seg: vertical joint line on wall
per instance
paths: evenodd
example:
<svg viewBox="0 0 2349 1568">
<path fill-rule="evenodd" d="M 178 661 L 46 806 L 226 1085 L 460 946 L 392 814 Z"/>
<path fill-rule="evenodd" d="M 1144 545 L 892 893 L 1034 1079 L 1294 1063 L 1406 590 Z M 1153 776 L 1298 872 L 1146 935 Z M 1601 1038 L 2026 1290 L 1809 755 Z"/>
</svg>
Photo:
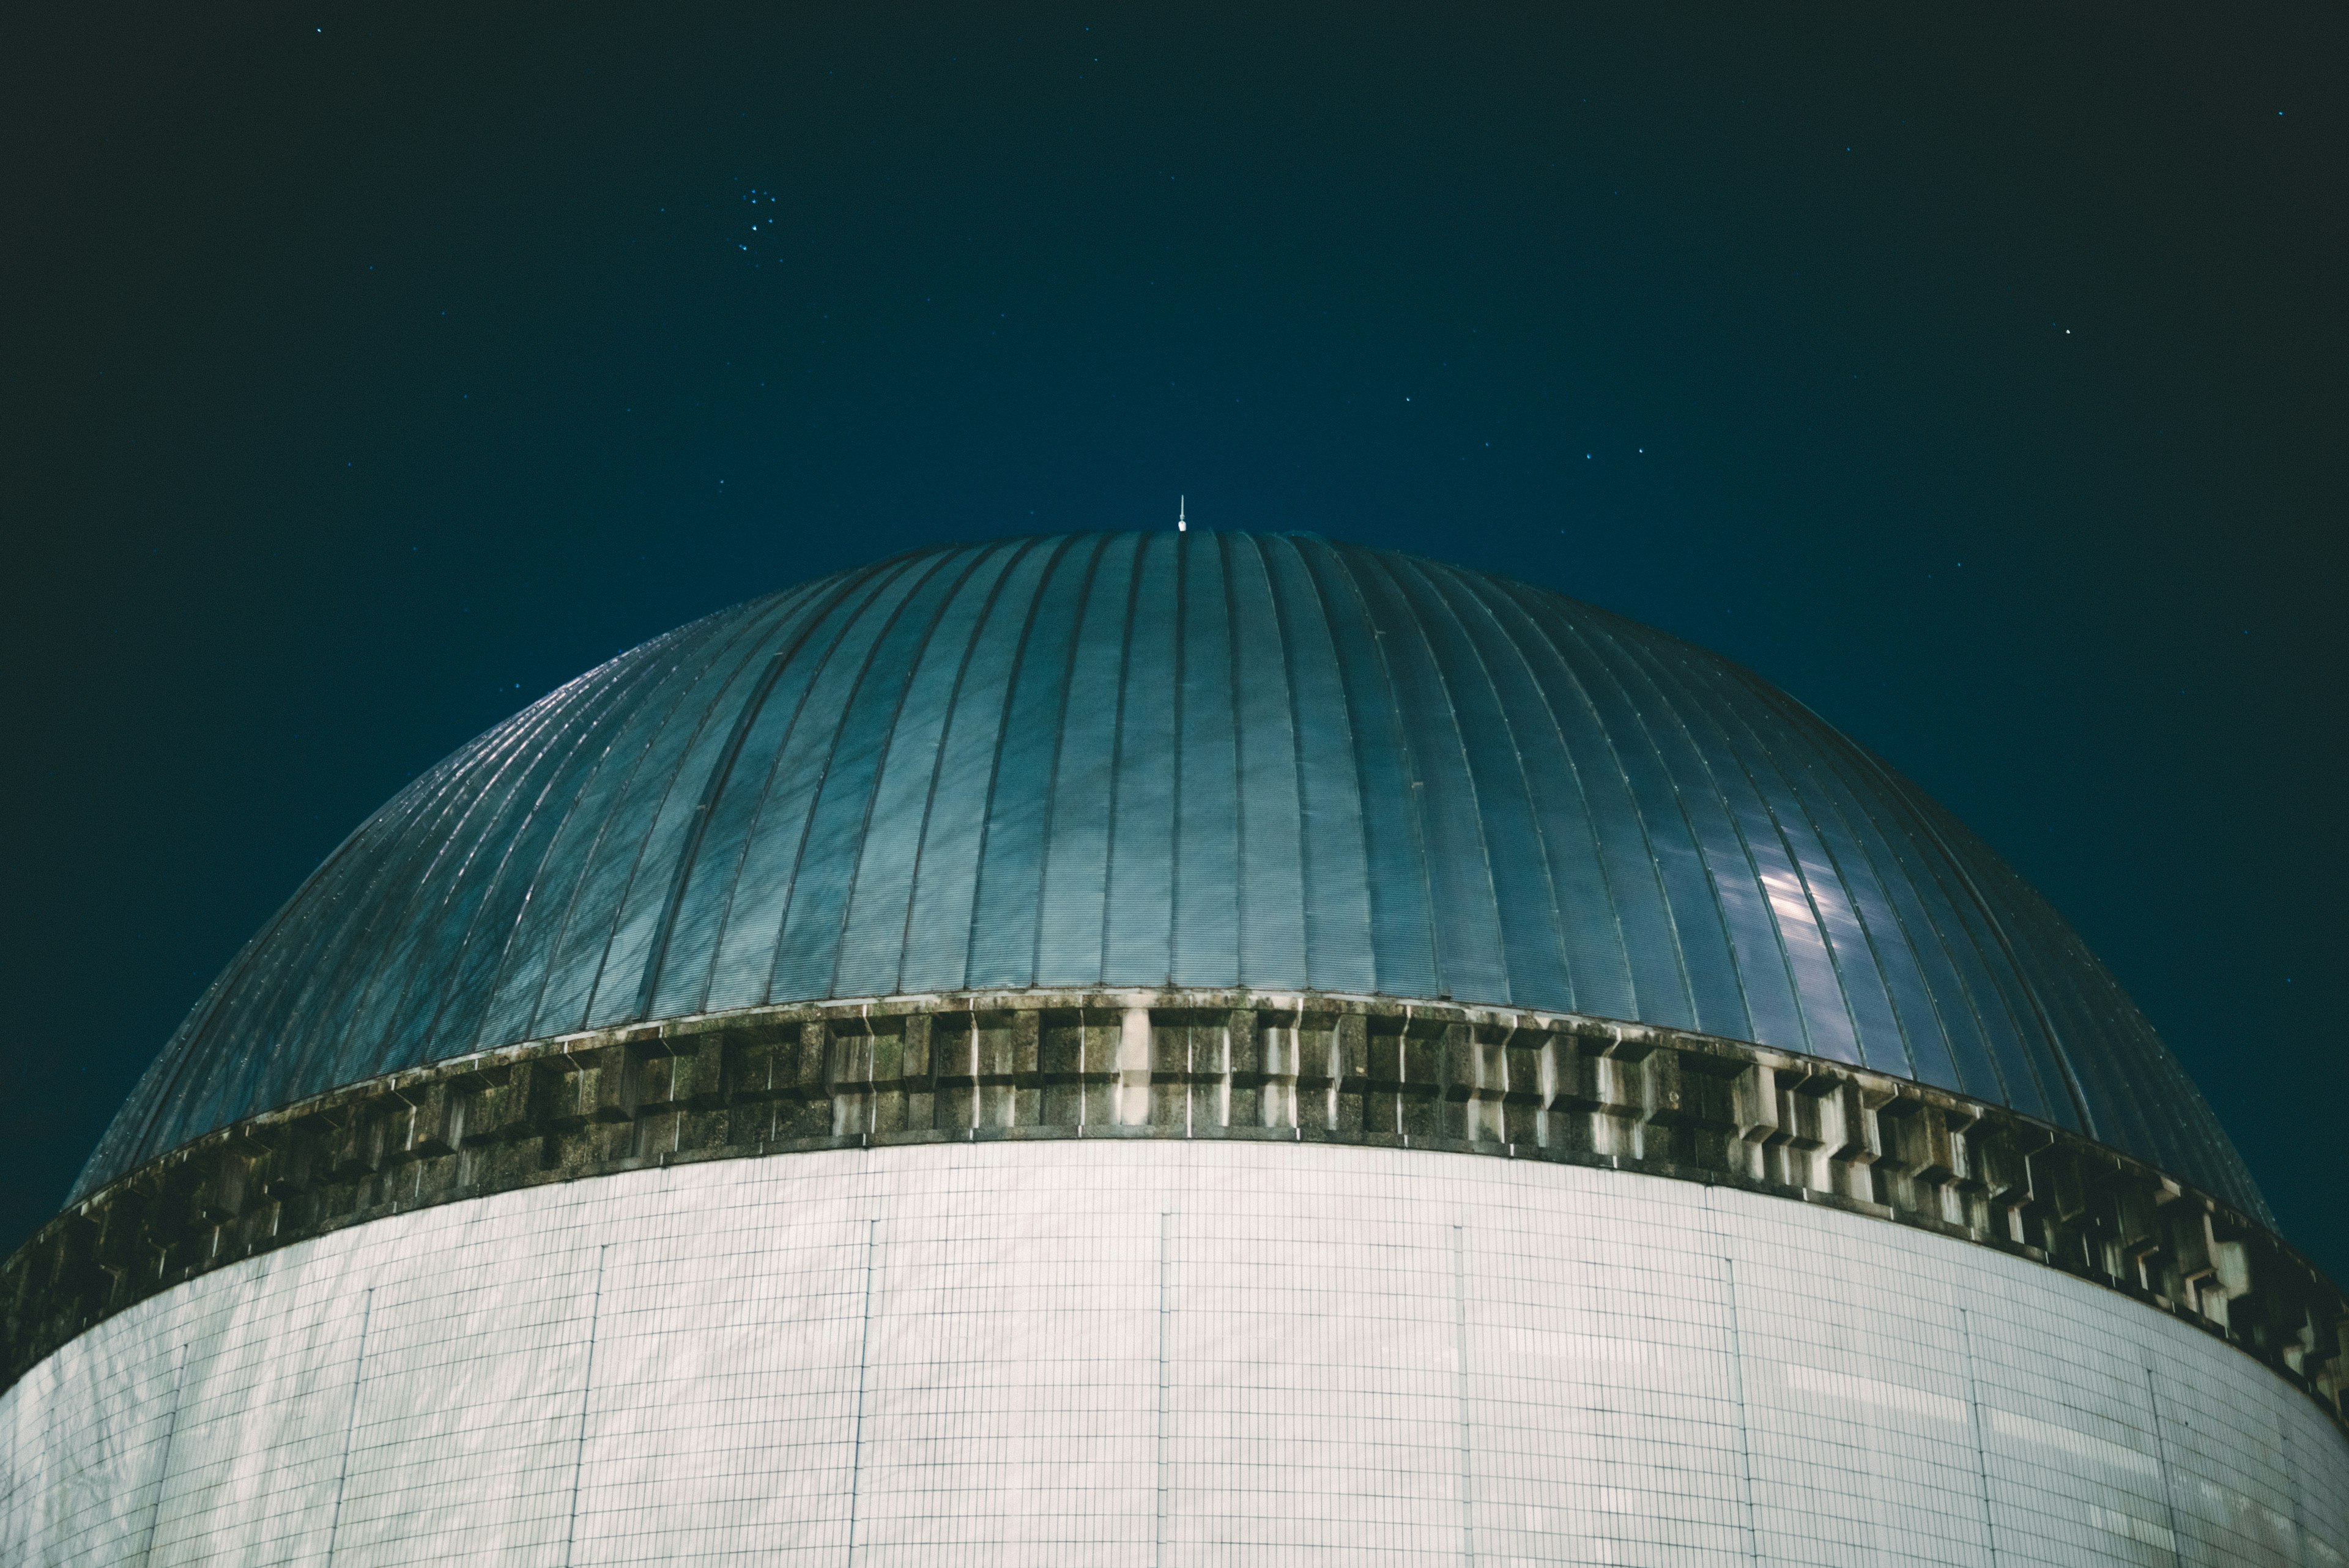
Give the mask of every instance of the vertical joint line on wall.
<svg viewBox="0 0 2349 1568">
<path fill-rule="evenodd" d="M 2305 1561 L 2305 1543 L 2308 1534 L 2302 1502 L 2302 1490 L 2297 1472 L 2292 1444 L 2290 1411 L 2282 1405 L 2277 1405 L 2277 1413 L 2283 1478 L 2292 1509 L 2291 1521 L 2292 1534 L 2292 1563 L 2298 1563 Z"/>
<path fill-rule="evenodd" d="M 1166 1553 L 1169 1515 L 1169 1468 L 1170 1342 L 1169 1297 L 1173 1211 L 1160 1212 L 1157 1284 L 1158 1361 L 1155 1469 L 1156 1517 L 1153 1562 L 1163 1568 Z"/>
<path fill-rule="evenodd" d="M 1986 1549 L 1991 1568 L 1996 1568 L 1998 1557 L 1983 1428 L 1977 1387 L 1969 1311 L 1961 1306 L 1958 1310 L 1961 1323 L 1970 1424 L 1976 1451 L 1979 1483 L 1984 1521 Z"/>
<path fill-rule="evenodd" d="M 1404 1006 L 1403 1026 L 1396 1040 L 1394 1067 L 1395 1079 L 1400 1084 L 1408 1083 L 1409 1042 L 1413 1009 L 1410 1003 Z M 1391 1131 L 1399 1137 L 1405 1135 L 1402 1108 L 1403 1096 L 1399 1093 L 1391 1096 L 1392 1124 Z"/>
<path fill-rule="evenodd" d="M 150 1507 L 150 1516 L 141 1553 L 142 1565 L 150 1561 L 160 1520 L 160 1509 L 167 1479 L 183 1388 L 187 1347 L 184 1342 L 179 1347 L 175 1362 L 173 1396 Z"/>
<path fill-rule="evenodd" d="M 1186 1023 L 1183 1029 L 1185 1043 L 1185 1135 L 1186 1138 L 1194 1136 L 1197 1067 L 1196 1059 L 1197 1028 Z M 1179 815 L 1176 825 L 1179 832 Z M 1178 711 L 1180 700 L 1178 688 Z M 1179 769 L 1179 751 L 1177 763 Z"/>
<path fill-rule="evenodd" d="M 1455 1306 L 1455 1360 L 1458 1410 L 1458 1458 L 1462 1515 L 1462 1550 L 1464 1564 L 1473 1568 L 1475 1561 L 1474 1521 L 1475 1511 L 1468 1314 L 1465 1284 L 1465 1251 L 1464 1225 L 1452 1226 Z"/>
<path fill-rule="evenodd" d="M 1737 1414 L 1743 1508 L 1750 1562 L 1760 1563 L 1754 1506 L 1749 1425 L 1743 1386 L 1742 1347 L 1737 1312 L 1733 1259 L 1723 1257 L 1730 1345 L 1731 1386 Z"/>
<path fill-rule="evenodd" d="M 367 1344 L 371 1326 L 371 1311 L 374 1288 L 370 1286 L 364 1293 L 362 1324 L 355 1362 L 353 1381 L 335 1497 L 331 1511 L 326 1563 L 331 1567 L 338 1538 L 340 1511 L 347 1486 L 349 1457 L 354 1438 Z"/>
<path fill-rule="evenodd" d="M 2163 1432 L 2153 1366 L 2147 1365 L 2143 1367 L 2148 1397 L 2148 1407 L 2157 1449 L 2158 1467 L 2162 1483 L 2167 1518 L 2171 1538 L 2173 1562 L 2184 1563 L 2184 1542 L 2167 1454 L 2166 1438 Z"/>
<path fill-rule="evenodd" d="M 862 1321 L 853 1428 L 851 1490 L 845 1561 L 852 1565 L 854 1560 L 860 1501 L 864 1419 L 872 1316 L 872 1293 L 878 1219 L 868 1219 L 864 1266 Z"/>
<path fill-rule="evenodd" d="M 564 1560 L 564 1568 L 570 1568 L 573 1559 L 590 1397 L 592 1393 L 594 1364 L 600 1320 L 600 1296 L 608 1244 L 599 1245 L 596 1270 L 591 1300 L 591 1317 L 577 1433 L 574 1445 L 574 1461 Z"/>
</svg>

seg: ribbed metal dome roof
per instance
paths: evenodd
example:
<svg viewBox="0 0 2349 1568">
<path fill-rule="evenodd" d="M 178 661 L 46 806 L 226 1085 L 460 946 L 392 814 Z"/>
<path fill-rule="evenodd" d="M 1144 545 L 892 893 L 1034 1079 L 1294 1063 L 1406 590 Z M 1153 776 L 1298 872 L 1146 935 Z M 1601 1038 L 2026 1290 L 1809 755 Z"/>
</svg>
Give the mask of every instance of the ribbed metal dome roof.
<svg viewBox="0 0 2349 1568">
<path fill-rule="evenodd" d="M 84 1192 L 215 1126 L 349 1082 L 481 1048 L 615 1023 L 776 1002 L 986 987 L 1173 985 L 1364 992 L 1557 1010 L 1699 1030 L 1853 1063 L 1990 1100 L 2104 1139 L 2263 1217 L 2266 1210 L 2222 1129 L 2147 1023 L 2067 925 L 2002 861 L 1914 786 L 1749 671 L 1663 634 L 1522 583 L 1308 536 L 1196 533 L 1041 537 L 927 549 L 727 609 L 616 658 L 478 738 L 398 794 L 342 846 L 213 984 L 134 1093 L 82 1175 Z"/>
</svg>

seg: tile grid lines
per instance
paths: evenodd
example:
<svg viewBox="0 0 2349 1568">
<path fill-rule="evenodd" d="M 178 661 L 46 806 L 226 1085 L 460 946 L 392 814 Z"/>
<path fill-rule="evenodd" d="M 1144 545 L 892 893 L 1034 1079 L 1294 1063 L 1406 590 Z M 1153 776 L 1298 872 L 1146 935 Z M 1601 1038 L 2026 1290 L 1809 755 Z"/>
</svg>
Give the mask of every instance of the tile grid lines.
<svg viewBox="0 0 2349 1568">
<path fill-rule="evenodd" d="M 1156 1519 L 1153 1560 L 1157 1568 L 1163 1568 L 1168 1534 L 1169 1505 L 1168 1449 L 1170 1441 L 1169 1294 L 1173 1211 L 1160 1211 L 1157 1281 L 1158 1362 L 1155 1458 L 1155 1484 Z"/>
<path fill-rule="evenodd" d="M 947 1064 L 937 1054 L 936 1028 L 924 1038 L 921 1024 L 963 1020 L 976 1047 L 981 1004 L 999 998 L 960 998 L 936 1011 L 884 1012 L 905 1035 L 908 1054 L 889 1069 L 911 1064 L 902 1077 L 887 1077 L 870 1064 L 842 1065 L 842 1049 L 874 1033 L 872 1002 L 849 1002 L 808 1018 L 792 1010 L 772 1048 L 750 1030 L 766 1023 L 732 1019 L 715 1030 L 674 1036 L 674 1067 L 644 1064 L 651 1035 L 617 1032 L 509 1053 L 496 1053 L 471 1070 L 494 1075 L 480 1080 L 440 1067 L 374 1084 L 269 1119 L 246 1141 L 223 1137 L 165 1161 L 79 1211 L 78 1230 L 60 1218 L 0 1269 L 0 1294 L 26 1288 L 26 1280 L 47 1279 L 36 1310 L 0 1322 L 0 1351 L 15 1366 L 28 1366 L 75 1322 L 87 1328 L 91 1310 L 118 1311 L 144 1293 L 171 1288 L 194 1271 L 226 1265 L 255 1250 L 286 1245 L 329 1225 L 500 1189 L 560 1167 L 567 1173 L 628 1168 L 657 1158 L 645 1146 L 657 1141 L 724 1158 L 774 1152 L 781 1117 L 790 1116 L 792 1131 L 884 1139 L 928 1137 L 921 1123 L 957 1124 L 977 1108 L 969 1093 L 945 1087 L 926 1070 Z M 2168 1257 L 2168 1237 L 2182 1217 L 2174 1204 L 2151 1218 L 2124 1192 L 2105 1197 L 2071 1218 L 2054 1218 L 2057 1203 L 2016 1224 L 2017 1160 L 2029 1162 L 2029 1189 L 2060 1191 L 2079 1159 L 2109 1160 L 2110 1153 L 2085 1146 L 2025 1155 L 2033 1131 L 1991 1113 L 1969 1127 L 1958 1124 L 1970 1107 L 1929 1103 L 1918 1111 L 1887 1081 L 1836 1075 L 1834 1094 L 1844 1106 L 1842 1137 L 1857 1150 L 1862 1132 L 1870 1149 L 1881 1135 L 1893 1160 L 1800 1171 L 1780 1168 L 1755 1140 L 1737 1131 L 1736 1106 L 1714 1104 L 1722 1094 L 1776 1106 L 1785 1075 L 1810 1067 L 1765 1054 L 1729 1089 L 1720 1088 L 1721 1074 L 1747 1049 L 1731 1042 L 1676 1041 L 1668 1036 L 1666 1051 L 1650 1056 L 1647 1068 L 1600 1075 L 1605 1105 L 1586 1117 L 1576 1108 L 1561 1128 L 1556 1109 L 1536 1113 L 1537 1127 L 1506 1130 L 1539 1134 L 1535 1146 L 1480 1137 L 1469 1141 L 1469 1152 L 1581 1161 L 1585 1130 L 1599 1148 L 1628 1139 L 1635 1153 L 1596 1158 L 1670 1175 L 1713 1180 L 1713 1163 L 1726 1153 L 1731 1183 L 1797 1184 L 1806 1199 L 1814 1190 L 1827 1201 L 1863 1203 L 1896 1220 L 1944 1228 L 1962 1223 L 1990 1246 L 2042 1248 L 2049 1261 L 2075 1272 L 2084 1269 L 2133 1295 L 2151 1293 L 2157 1303 L 2172 1312 L 2201 1315 L 2225 1328 L 2229 1297 L 2180 1293 L 2175 1262 L 2155 1270 L 2135 1266 L 2141 1257 Z M 2251 1222 L 2196 1194 L 2216 1231 L 2241 1232 L 2252 1267 L 2251 1317 L 2237 1343 L 2273 1365 L 2282 1365 L 2278 1340 L 2257 1337 L 2271 1322 L 2289 1323 L 2305 1308 L 2322 1314 L 2339 1301 L 2337 1291 L 2273 1237 L 2251 1228 Z M 1509 1079 L 1548 1083 L 1534 1074 L 1598 1071 L 1608 1064 L 1594 1054 L 1607 1036 L 1588 1021 L 1535 1018 L 1453 1008 L 1441 1026 L 1448 1040 L 1487 1026 L 1533 1031 L 1526 1062 L 1511 1034 Z M 1425 1127 L 1466 1118 L 1458 1130 L 1499 1134 L 1497 1102 L 1485 1097 L 1492 1085 L 1472 1043 L 1451 1069 L 1430 1074 L 1417 1062 L 1382 1065 L 1371 1076 L 1356 1071 L 1343 1082 L 1369 1084 L 1361 1112 L 1350 1107 L 1331 1135 L 1352 1137 L 1358 1115 L 1385 1119 L 1390 1109 L 1368 1102 L 1390 1096 L 1386 1075 L 1403 1073 L 1431 1092 L 1438 1084 L 1471 1094 L 1465 1113 L 1438 1112 L 1445 1102 L 1433 1099 L 1414 1113 L 1413 1146 Z M 1677 1123 L 1669 1141 L 1650 1129 L 1661 1127 L 1652 1116 L 1625 1132 L 1629 1106 L 1646 1105 L 1642 1085 L 1664 1087 L 1693 1068 L 1706 1089 L 1701 1132 L 1689 1149 Z M 1995 1200 L 1974 1189 L 1912 1179 L 1911 1168 L 1945 1133 L 1953 1147 L 1962 1136 L 1969 1168 L 1982 1170 L 1989 1191 L 2008 1195 Z M 82 1239 L 93 1236 L 101 1262 L 144 1259 L 140 1248 L 160 1249 L 177 1263 L 167 1272 L 148 1267 L 130 1286 L 130 1274 L 81 1268 Z M 1406 1023 L 1424 1004 L 1396 1003 L 1351 1023 L 1361 999 L 1332 1000 L 1341 1010 L 1330 1022 L 1335 1054 L 1350 1030 L 1367 1026 L 1380 1039 L 1379 1023 L 1402 1008 Z M 1855 1086 L 1862 1098 L 1892 1086 L 1904 1117 L 1885 1120 L 1848 1104 Z M 1018 1136 L 1060 1137 L 1084 1130 L 1055 1119 L 1070 1107 L 1053 1107 L 1047 1093 L 1045 1120 L 1013 1130 Z M 601 1096 L 600 1116 L 619 1110 L 621 1126 L 555 1116 L 580 1096 Z M 240 1206 L 236 1219 L 206 1228 L 212 1212 L 182 1200 L 191 1191 Z M 2313 1394 L 2323 1403 L 2334 1387 L 2338 1357 L 2315 1362 Z M 792 1089 L 794 1070 L 804 1085 L 817 1067 L 851 1073 L 850 1081 L 826 1080 L 822 1094 Z M 644 1106 L 626 1106 L 626 1086 L 639 1069 L 649 1075 Z M 886 1131 L 884 1102 L 916 1124 L 911 1131 Z M 2130 1166 L 2125 1182 L 2138 1194 L 2156 1174 Z M 1319 1140 L 1325 1135 L 1319 1124 L 1287 1128 L 1292 1138 Z M 1087 995 L 1050 999 L 1103 1009 L 1108 998 Z M 1242 1077 L 1226 1063 L 1226 1093 L 1241 1094 Z M 749 1071 L 729 1078 L 738 1048 L 748 1053 Z M 1140 1012 L 1155 1018 L 1161 1009 L 1126 1009 L 1128 1025 L 1141 1024 Z M 1806 1118 L 1788 1113 L 1765 1117 L 1794 1128 Z M 851 1110 L 868 1125 L 863 1134 L 846 1132 Z M 1214 993 L 1198 996 L 1204 1002 L 1265 1001 Z M 523 1088 L 544 1081 L 555 1091 L 545 1099 Z M 1160 1031 L 1154 1023 L 1139 1034 L 1180 1034 L 1188 1025 Z M 722 1104 L 713 1111 L 704 1105 L 711 1084 Z M 813 1139 L 795 1138 L 781 1146 L 803 1150 Z M 1444 1135 L 1435 1146 L 1458 1149 L 1458 1140 Z M 945 1108 L 926 1116 L 935 1090 Z M 1258 1008 L 1259 1032 L 1275 1033 Z M 1038 1012 L 1028 998 L 1013 1013 Z M 1191 1109 L 1201 1102 L 1186 1094 L 1180 1103 Z M 1247 1073 L 1247 1094 L 1259 1075 Z"/>
<path fill-rule="evenodd" d="M 594 1380 L 595 1352 L 600 1323 L 601 1295 L 609 1243 L 598 1245 L 578 1423 L 574 1459 L 572 1482 L 564 1554 L 564 1568 L 571 1568 L 575 1542 L 581 1479 Z"/>
<path fill-rule="evenodd" d="M 366 1289 L 363 1300 L 362 1324 L 355 1361 L 351 1395 L 332 1510 L 330 1513 L 326 1563 L 331 1567 L 338 1538 L 340 1516 L 348 1478 L 351 1446 L 356 1431 L 360 1389 L 363 1379 L 367 1337 L 371 1324 L 374 1286 Z"/>
<path fill-rule="evenodd" d="M 1736 1304 L 1736 1287 L 1733 1258 L 1723 1253 L 1723 1259 L 1730 1356 L 1731 1386 L 1738 1417 L 1739 1459 L 1744 1515 L 1750 1562 L 1760 1563 L 1754 1503 L 1750 1427 L 1745 1400 L 1742 1345 Z"/>
<path fill-rule="evenodd" d="M 864 1417 L 872 1325 L 872 1294 L 878 1219 L 867 1218 L 864 1255 L 862 1318 L 859 1341 L 857 1375 L 853 1424 L 849 1506 L 845 1563 L 851 1568 L 854 1563 L 864 1443 Z"/>
<path fill-rule="evenodd" d="M 1998 1557 L 1995 1525 L 1991 1495 L 1988 1465 L 1976 1380 L 1970 1311 L 1961 1305 L 1957 1309 L 1961 1326 L 1970 1426 L 1976 1454 L 1988 1555 L 1991 1568 L 1997 1568 Z"/>
<path fill-rule="evenodd" d="M 2288 1495 L 2294 1555 L 2296 1560 L 2301 1556 L 2308 1533 L 2304 1517 L 2304 1506 L 2295 1469 L 2290 1423 L 2278 1409 L 2276 1416 L 2282 1475 Z"/>
<path fill-rule="evenodd" d="M 2155 1440 L 2173 1562 L 2182 1565 L 2185 1560 L 2183 1550 L 2185 1538 L 2180 1530 L 2166 1438 L 2163 1429 L 2153 1367 L 2147 1363 L 2143 1369 L 2147 1396 L 2151 1431 Z"/>
<path fill-rule="evenodd" d="M 1476 1560 L 1475 1517 L 1476 1498 L 1474 1486 L 1473 1443 L 1466 1270 L 1465 1226 L 1457 1223 L 1452 1227 L 1455 1313 L 1456 1382 L 1458 1407 L 1459 1480 L 1461 1488 L 1462 1553 L 1466 1568 L 1474 1568 Z"/>
<path fill-rule="evenodd" d="M 179 1346 L 174 1369 L 172 1400 L 150 1504 L 150 1518 L 141 1553 L 141 1565 L 151 1563 L 157 1528 L 160 1522 L 164 1489 L 169 1477 L 171 1450 L 181 1410 L 188 1348 L 184 1342 Z"/>
<path fill-rule="evenodd" d="M 1300 1165 L 1285 1147 L 1072 1144 L 818 1155 L 791 1167 L 678 1168 L 483 1200 L 470 1220 L 427 1211 L 274 1256 L 270 1281 L 223 1277 L 96 1331 L 67 1366 L 5 1397 L 0 1472 L 36 1461 L 59 1479 L 0 1507 L 0 1558 L 58 1568 L 136 1561 L 166 1417 L 172 1351 L 185 1345 L 184 1398 L 153 1558 L 183 1565 L 317 1561 L 338 1459 L 332 1419 L 349 1295 L 390 1290 L 383 1325 L 364 1317 L 363 1442 L 349 1440 L 344 1568 L 532 1561 L 554 1568 L 563 1448 L 574 1449 L 586 1247 L 626 1247 L 610 1333 L 591 1310 L 597 1473 L 577 1480 L 576 1568 L 758 1560 L 783 1568 L 837 1568 L 857 1446 L 856 1562 L 1259 1567 L 1461 1561 L 1466 1503 L 1478 1562 L 1608 1562 L 1627 1568 L 1723 1568 L 1754 1560 L 1765 1516 L 1780 1559 L 1826 1568 L 1958 1568 L 1984 1562 L 1984 1469 L 1994 1488 L 1998 1568 L 2117 1568 L 2174 1560 L 2277 1568 L 2337 1568 L 2349 1467 L 2329 1428 L 2220 1345 L 2016 1262 L 1979 1281 L 1951 1241 L 1653 1179 L 1346 1150 Z M 874 1253 L 861 1438 L 854 1430 L 859 1252 Z M 1459 1364 L 1467 1320 L 1471 1498 L 1462 1495 Z M 2133 1394 L 2150 1361 L 2164 1425 L 2158 1448 Z M 878 1298 L 877 1221 L 892 1223 L 892 1297 Z M 2166 1467 L 2178 1532 L 2165 1531 L 2157 1463 Z"/>
</svg>

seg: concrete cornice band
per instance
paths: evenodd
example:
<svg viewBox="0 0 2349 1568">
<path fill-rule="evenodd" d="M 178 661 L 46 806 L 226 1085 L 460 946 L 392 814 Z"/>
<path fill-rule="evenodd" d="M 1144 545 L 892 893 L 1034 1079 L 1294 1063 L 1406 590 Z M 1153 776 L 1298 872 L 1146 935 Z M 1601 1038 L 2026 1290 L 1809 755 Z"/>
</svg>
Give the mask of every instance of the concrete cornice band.
<svg viewBox="0 0 2349 1568">
<path fill-rule="evenodd" d="M 1062 1137 L 1197 1137 L 1377 1145 L 1584 1165 L 1747 1189 L 1904 1223 L 2042 1262 L 2117 1290 L 2228 1339 L 2308 1393 L 2349 1433 L 2349 1299 L 2305 1258 L 2242 1212 L 2115 1149 L 2016 1113 L 1903 1079 L 1738 1041 L 1591 1018 L 1358 996 L 1167 990 L 975 992 L 755 1009 L 533 1041 L 371 1079 L 232 1124 L 158 1158 L 58 1215 L 0 1265 L 0 1388 L 96 1322 L 204 1272 L 349 1224 L 525 1187 L 688 1161 L 885 1145 Z"/>
</svg>

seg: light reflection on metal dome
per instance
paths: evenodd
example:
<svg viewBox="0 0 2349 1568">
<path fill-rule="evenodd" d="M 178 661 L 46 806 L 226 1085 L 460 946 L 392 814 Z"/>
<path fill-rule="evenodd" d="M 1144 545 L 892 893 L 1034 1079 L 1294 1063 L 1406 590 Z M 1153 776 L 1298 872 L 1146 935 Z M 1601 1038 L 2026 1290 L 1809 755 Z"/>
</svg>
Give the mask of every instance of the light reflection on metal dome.
<svg viewBox="0 0 2349 1568">
<path fill-rule="evenodd" d="M 727 609 L 612 659 L 471 742 L 385 805 L 331 857 L 212 985 L 131 1097 L 79 1179 L 81 1194 L 208 1129 L 339 1085 L 498 1044 L 625 1022 L 796 1001 L 1026 986 L 1225 987 L 1369 993 L 1554 1010 L 1688 1028 L 1865 1065 L 2002 1105 L 2104 1140 L 2263 1217 L 2268 1212 L 2222 1129 L 2149 1025 L 2069 927 L 1997 857 L 1912 784 L 1746 670 L 1671 637 L 1536 587 L 1429 561 L 1303 536 L 1180 532 L 1026 538 L 926 549 Z"/>
</svg>

